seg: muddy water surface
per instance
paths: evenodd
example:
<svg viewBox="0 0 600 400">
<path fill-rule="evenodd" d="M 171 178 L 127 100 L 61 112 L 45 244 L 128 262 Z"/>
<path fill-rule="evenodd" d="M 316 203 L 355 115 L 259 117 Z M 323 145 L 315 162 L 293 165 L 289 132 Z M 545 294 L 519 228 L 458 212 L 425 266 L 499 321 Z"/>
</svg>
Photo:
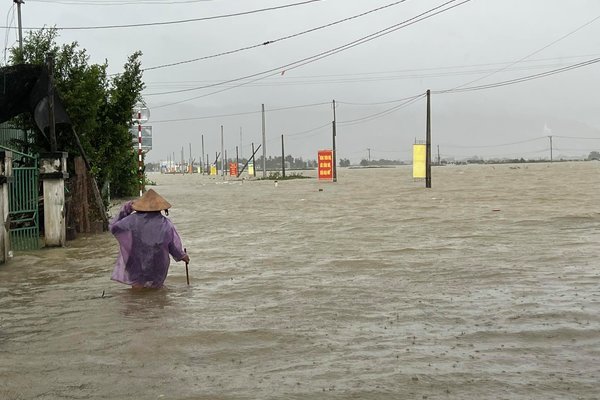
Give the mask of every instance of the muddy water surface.
<svg viewBox="0 0 600 400">
<path fill-rule="evenodd" d="M 171 214 L 192 259 L 190 266 L 191 286 L 187 288 L 183 263 L 173 263 L 164 290 L 137 292 L 108 280 L 119 248 L 110 233 L 79 238 L 64 248 L 17 253 L 10 263 L 0 266 L 0 399 L 553 399 L 592 399 L 600 397 L 600 162 L 488 166 L 453 166 L 434 168 L 432 190 L 412 181 L 410 167 L 339 171 L 339 183 L 320 183 L 314 179 L 282 182 L 236 182 L 199 176 L 153 175 L 157 190 L 174 205 Z"/>
</svg>

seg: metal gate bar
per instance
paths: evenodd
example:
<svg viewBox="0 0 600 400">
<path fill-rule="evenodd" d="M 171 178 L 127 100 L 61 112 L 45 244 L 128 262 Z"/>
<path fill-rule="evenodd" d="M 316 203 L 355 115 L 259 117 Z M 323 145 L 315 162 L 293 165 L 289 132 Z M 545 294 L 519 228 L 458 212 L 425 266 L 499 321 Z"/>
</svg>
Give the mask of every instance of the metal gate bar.
<svg viewBox="0 0 600 400">
<path fill-rule="evenodd" d="M 13 250 L 28 250 L 39 249 L 41 245 L 39 230 L 38 193 L 38 180 L 39 176 L 38 161 L 36 157 L 13 151 L 13 180 L 9 185 L 9 213 L 11 246 Z"/>
</svg>

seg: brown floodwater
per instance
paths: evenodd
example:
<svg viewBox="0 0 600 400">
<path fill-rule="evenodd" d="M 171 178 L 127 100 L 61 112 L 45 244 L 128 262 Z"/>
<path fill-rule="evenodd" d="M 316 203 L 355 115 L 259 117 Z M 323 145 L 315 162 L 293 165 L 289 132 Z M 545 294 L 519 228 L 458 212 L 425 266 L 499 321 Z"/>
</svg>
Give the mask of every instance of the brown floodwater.
<svg viewBox="0 0 600 400">
<path fill-rule="evenodd" d="M 532 399 L 592 399 L 600 397 L 600 162 L 572 162 L 548 164 L 482 165 L 433 167 L 433 189 L 424 189 L 424 182 L 413 182 L 410 167 L 371 169 L 340 169 L 338 183 L 322 183 L 314 179 L 287 181 L 233 181 L 196 175 L 151 175 L 156 190 L 174 205 L 171 215 L 191 256 L 189 288 L 186 284 L 184 264 L 172 262 L 164 290 L 138 292 L 109 280 L 119 247 L 110 233 L 77 238 L 65 247 L 18 253 L 8 264 L 0 266 L 0 399 Z"/>
</svg>

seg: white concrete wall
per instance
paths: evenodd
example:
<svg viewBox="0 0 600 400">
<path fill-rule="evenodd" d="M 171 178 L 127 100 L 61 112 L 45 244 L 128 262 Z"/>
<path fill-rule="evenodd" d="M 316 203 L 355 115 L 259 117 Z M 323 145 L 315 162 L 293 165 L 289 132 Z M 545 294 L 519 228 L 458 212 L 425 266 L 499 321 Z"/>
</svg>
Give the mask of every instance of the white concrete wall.
<svg viewBox="0 0 600 400">
<path fill-rule="evenodd" d="M 43 182 L 44 208 L 44 225 L 45 247 L 58 246 L 64 246 L 66 242 L 65 208 L 64 179 L 45 179 Z"/>
</svg>

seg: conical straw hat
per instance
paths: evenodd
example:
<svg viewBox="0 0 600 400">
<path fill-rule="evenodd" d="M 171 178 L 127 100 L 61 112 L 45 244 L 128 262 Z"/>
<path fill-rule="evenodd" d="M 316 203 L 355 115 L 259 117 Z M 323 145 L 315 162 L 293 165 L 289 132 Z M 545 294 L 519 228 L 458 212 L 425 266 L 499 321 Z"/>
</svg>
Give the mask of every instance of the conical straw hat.
<svg viewBox="0 0 600 400">
<path fill-rule="evenodd" d="M 168 209 L 171 207 L 171 204 L 165 200 L 165 199 L 152 189 L 147 190 L 143 196 L 137 200 L 133 201 L 132 208 L 136 211 L 147 212 L 160 211 Z"/>
</svg>

